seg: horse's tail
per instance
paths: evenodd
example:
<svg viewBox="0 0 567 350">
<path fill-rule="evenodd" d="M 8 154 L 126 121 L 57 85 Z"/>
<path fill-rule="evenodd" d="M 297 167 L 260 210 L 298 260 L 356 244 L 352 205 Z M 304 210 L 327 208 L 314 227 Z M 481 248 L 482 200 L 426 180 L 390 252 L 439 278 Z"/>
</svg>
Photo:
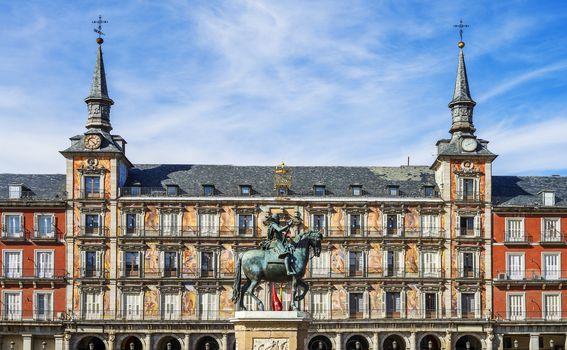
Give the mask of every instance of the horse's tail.
<svg viewBox="0 0 567 350">
<path fill-rule="evenodd" d="M 235 274 L 233 288 L 233 292 L 232 299 L 233 303 L 238 303 L 240 298 L 241 270 L 241 265 L 242 255 L 240 255 L 236 263 L 235 270 Z"/>
</svg>

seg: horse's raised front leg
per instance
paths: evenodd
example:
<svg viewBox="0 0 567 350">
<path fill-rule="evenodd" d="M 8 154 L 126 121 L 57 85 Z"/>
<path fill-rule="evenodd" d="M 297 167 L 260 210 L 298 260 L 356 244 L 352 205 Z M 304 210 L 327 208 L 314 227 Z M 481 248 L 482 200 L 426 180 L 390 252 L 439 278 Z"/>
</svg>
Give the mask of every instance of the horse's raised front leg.
<svg viewBox="0 0 567 350">
<path fill-rule="evenodd" d="M 303 291 L 301 294 L 296 296 L 295 299 L 296 297 L 298 301 L 303 300 L 305 296 L 309 290 L 309 285 L 302 279 L 297 279 L 297 284 L 299 288 L 300 286 Z"/>
<path fill-rule="evenodd" d="M 244 285 L 240 286 L 240 291 L 238 299 L 236 303 L 236 311 L 245 310 L 246 310 L 246 308 L 244 304 L 244 296 L 251 284 L 251 280 L 249 279 L 248 278 Z"/>
<path fill-rule="evenodd" d="M 255 295 L 255 288 L 256 288 L 259 281 L 257 280 L 251 280 L 251 283 L 249 289 L 249 293 L 256 302 L 259 310 L 262 311 L 264 311 L 264 305 L 262 301 Z"/>
</svg>

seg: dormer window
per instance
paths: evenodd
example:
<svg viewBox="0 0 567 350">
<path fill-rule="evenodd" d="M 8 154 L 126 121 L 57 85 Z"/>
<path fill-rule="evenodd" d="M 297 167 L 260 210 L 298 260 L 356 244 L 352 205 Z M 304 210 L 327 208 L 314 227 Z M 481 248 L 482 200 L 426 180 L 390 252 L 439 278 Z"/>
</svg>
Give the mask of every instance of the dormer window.
<svg viewBox="0 0 567 350">
<path fill-rule="evenodd" d="M 179 189 L 177 185 L 166 185 L 167 196 L 177 196 L 179 191 L 178 191 Z"/>
<path fill-rule="evenodd" d="M 206 184 L 207 185 L 203 185 L 203 192 L 204 196 L 213 196 L 215 192 L 215 188 L 214 185 Z"/>
<path fill-rule="evenodd" d="M 19 184 L 15 185 L 9 185 L 9 199 L 18 199 L 22 198 L 22 188 L 23 186 Z"/>
<path fill-rule="evenodd" d="M 287 187 L 283 186 L 280 186 L 277 188 L 277 192 L 278 196 L 287 196 L 288 192 L 288 191 Z"/>
<path fill-rule="evenodd" d="M 134 196 L 140 196 L 141 194 L 141 186 L 140 182 L 136 182 L 132 185 L 131 190 L 131 195 Z"/>
<path fill-rule="evenodd" d="M 314 188 L 314 195 L 320 197 L 325 196 L 326 192 L 326 189 L 324 185 L 315 185 Z"/>
<path fill-rule="evenodd" d="M 434 197 L 434 186 L 424 186 L 424 196 L 427 197 Z"/>
<path fill-rule="evenodd" d="M 251 187 L 250 185 L 240 185 L 240 195 L 245 196 L 250 196 L 252 192 Z"/>
<path fill-rule="evenodd" d="M 351 185 L 351 194 L 354 196 L 362 196 L 362 186 L 360 185 Z"/>
<path fill-rule="evenodd" d="M 399 186 L 395 185 L 389 185 L 388 188 L 388 192 L 389 196 L 399 196 Z"/>
<path fill-rule="evenodd" d="M 542 195 L 542 200 L 543 206 L 554 206 L 555 204 L 555 192 L 549 191 L 544 191 L 540 194 Z"/>
</svg>

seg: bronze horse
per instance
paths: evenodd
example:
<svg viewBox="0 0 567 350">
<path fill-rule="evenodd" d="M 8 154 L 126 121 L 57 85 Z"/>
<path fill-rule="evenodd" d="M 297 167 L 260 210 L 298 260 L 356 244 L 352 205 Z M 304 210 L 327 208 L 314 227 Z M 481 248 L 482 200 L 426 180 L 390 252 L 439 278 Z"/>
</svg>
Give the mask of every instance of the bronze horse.
<svg viewBox="0 0 567 350">
<path fill-rule="evenodd" d="M 244 252 L 238 259 L 235 269 L 236 274 L 233 287 L 233 295 L 232 300 L 236 305 L 236 310 L 246 310 L 243 301 L 245 293 L 249 293 L 256 302 L 259 310 L 264 310 L 264 306 L 262 302 L 254 293 L 256 287 L 261 281 L 274 282 L 292 282 L 292 309 L 299 311 L 299 301 L 304 298 L 309 289 L 308 285 L 303 279 L 310 256 L 310 248 L 313 248 L 315 258 L 320 256 L 321 248 L 322 234 L 318 230 L 296 235 L 293 241 L 295 248 L 292 257 L 296 273 L 292 276 L 288 275 L 282 259 L 278 257 L 279 254 L 272 249 L 266 250 L 255 249 Z M 241 286 L 242 270 L 247 279 L 246 283 Z M 300 294 L 299 289 L 304 291 Z"/>
</svg>

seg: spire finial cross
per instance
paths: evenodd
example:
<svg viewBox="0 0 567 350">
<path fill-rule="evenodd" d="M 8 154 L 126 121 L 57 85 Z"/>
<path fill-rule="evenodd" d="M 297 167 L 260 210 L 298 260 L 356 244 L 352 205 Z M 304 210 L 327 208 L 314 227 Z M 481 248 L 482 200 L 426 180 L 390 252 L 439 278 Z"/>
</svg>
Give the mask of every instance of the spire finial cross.
<svg viewBox="0 0 567 350">
<path fill-rule="evenodd" d="M 468 25 L 463 23 L 462 18 L 459 23 L 459 24 L 454 25 L 455 28 L 459 28 L 460 41 L 462 42 L 463 41 L 462 37 L 463 33 L 463 28 L 467 28 L 470 26 Z"/>
<path fill-rule="evenodd" d="M 108 21 L 104 20 L 102 20 L 102 16 L 100 14 L 99 17 L 97 21 L 92 21 L 93 24 L 98 24 L 97 28 L 94 28 L 94 32 L 98 34 L 98 38 L 101 38 L 102 34 L 103 36 L 104 34 L 102 31 L 102 24 L 104 23 L 108 23 Z"/>
</svg>

